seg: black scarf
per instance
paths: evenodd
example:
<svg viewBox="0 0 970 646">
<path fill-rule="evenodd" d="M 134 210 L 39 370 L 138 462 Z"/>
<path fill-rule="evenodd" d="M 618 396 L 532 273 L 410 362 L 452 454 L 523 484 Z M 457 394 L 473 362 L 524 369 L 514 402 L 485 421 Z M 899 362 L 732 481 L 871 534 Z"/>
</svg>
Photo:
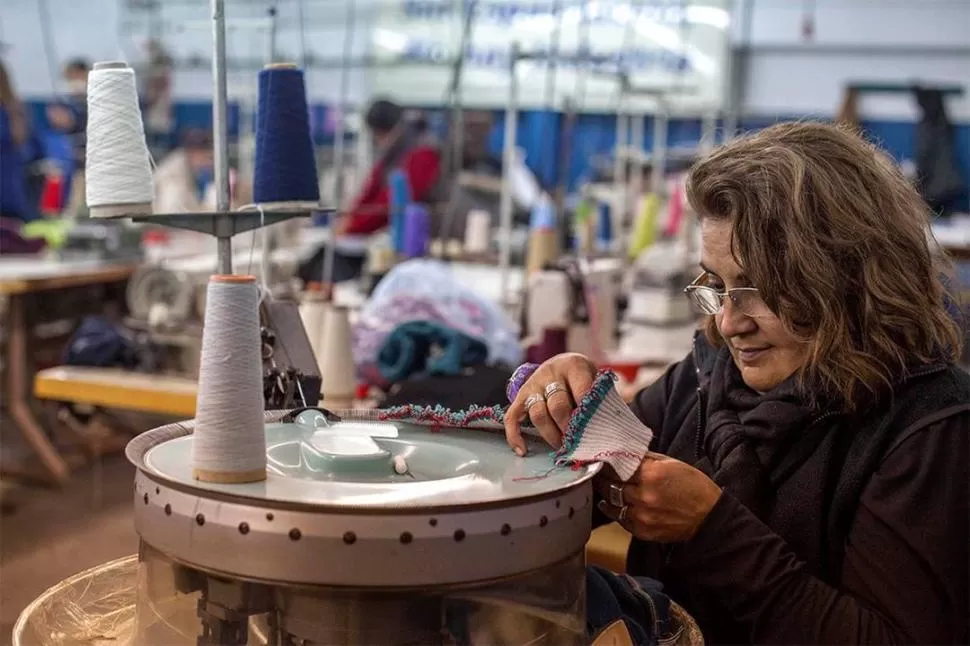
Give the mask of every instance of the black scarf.
<svg viewBox="0 0 970 646">
<path fill-rule="evenodd" d="M 699 467 L 761 519 L 787 538 L 801 544 L 795 547 L 818 572 L 824 568 L 824 526 L 825 506 L 831 490 L 831 469 L 841 450 L 837 445 L 837 425 L 818 423 L 836 415 L 823 407 L 810 405 L 799 392 L 794 375 L 767 393 L 758 393 L 746 385 L 728 350 L 722 347 L 715 358 L 707 386 L 707 397 L 704 415 L 706 422 L 699 438 L 703 452 Z"/>
</svg>

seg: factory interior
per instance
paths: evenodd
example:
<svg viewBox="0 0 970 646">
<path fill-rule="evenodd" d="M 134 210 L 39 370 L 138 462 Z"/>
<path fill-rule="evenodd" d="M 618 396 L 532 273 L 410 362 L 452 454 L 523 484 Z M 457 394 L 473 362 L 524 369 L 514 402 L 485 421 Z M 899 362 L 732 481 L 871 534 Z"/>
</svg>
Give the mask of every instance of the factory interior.
<svg viewBox="0 0 970 646">
<path fill-rule="evenodd" d="M 970 0 L 3 0 L 0 4 L 0 646 L 210 645 L 691 645 L 726 643 L 970 644 Z"/>
</svg>

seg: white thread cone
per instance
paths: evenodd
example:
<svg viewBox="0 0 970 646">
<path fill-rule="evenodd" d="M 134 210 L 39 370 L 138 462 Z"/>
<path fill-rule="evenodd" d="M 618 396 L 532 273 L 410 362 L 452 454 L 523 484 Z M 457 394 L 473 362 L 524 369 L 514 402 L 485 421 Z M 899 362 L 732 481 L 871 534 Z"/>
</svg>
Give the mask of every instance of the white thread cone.
<svg viewBox="0 0 970 646">
<path fill-rule="evenodd" d="M 309 290 L 304 292 L 303 299 L 299 306 L 300 317 L 314 353 L 314 357 L 318 364 L 322 355 L 321 343 L 323 336 L 323 327 L 325 323 L 325 316 L 328 308 L 324 293 L 318 290 Z"/>
<path fill-rule="evenodd" d="M 259 292 L 254 276 L 213 275 L 208 285 L 205 321 L 203 332 L 196 420 L 192 450 L 192 465 L 194 477 L 202 481 L 231 483 L 254 482 L 266 479 L 266 450 L 264 425 L 260 327 L 258 310 Z"/>
<path fill-rule="evenodd" d="M 335 409 L 351 407 L 354 399 L 356 387 L 355 367 L 353 359 L 351 330 L 347 308 L 331 304 L 327 309 L 321 342 L 321 353 L 318 359 L 322 383 L 323 406 Z"/>
<path fill-rule="evenodd" d="M 559 257 L 559 232 L 555 230 L 541 229 L 531 231 L 529 235 L 527 254 L 527 273 L 531 274 L 542 269 L 546 265 L 556 262 Z"/>
<path fill-rule="evenodd" d="M 468 254 L 482 254 L 490 251 L 492 234 L 491 227 L 491 214 L 484 210 L 472 210 L 467 217 L 464 240 L 464 251 Z"/>
<path fill-rule="evenodd" d="M 151 215 L 154 196 L 154 184 L 150 160 L 138 99 L 134 71 L 122 62 L 100 62 L 95 64 L 88 78 L 87 101 L 88 106 L 85 185 L 86 200 L 91 217 L 100 218 Z"/>
</svg>

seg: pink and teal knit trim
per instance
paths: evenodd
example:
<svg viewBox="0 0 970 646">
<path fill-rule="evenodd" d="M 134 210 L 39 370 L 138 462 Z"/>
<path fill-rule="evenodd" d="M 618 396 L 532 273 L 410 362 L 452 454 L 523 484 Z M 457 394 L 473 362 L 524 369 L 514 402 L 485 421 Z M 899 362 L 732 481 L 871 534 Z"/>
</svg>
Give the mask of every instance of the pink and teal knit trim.
<svg viewBox="0 0 970 646">
<path fill-rule="evenodd" d="M 580 444 L 586 429 L 607 395 L 615 387 L 616 375 L 612 370 L 602 370 L 598 374 L 588 392 L 582 397 L 577 406 L 573 411 L 562 439 L 562 445 L 554 454 L 556 464 L 562 466 L 573 463 L 570 457 Z"/>
<path fill-rule="evenodd" d="M 504 423 L 504 417 L 505 409 L 501 406 L 482 407 L 474 405 L 467 409 L 456 411 L 440 406 L 401 405 L 377 411 L 377 418 L 381 421 L 404 421 L 416 424 L 429 426 L 434 433 L 444 427 L 466 428 L 489 423 L 500 425 Z"/>
<path fill-rule="evenodd" d="M 499 405 L 489 407 L 475 406 L 462 410 L 453 410 L 440 406 L 401 405 L 377 411 L 377 418 L 382 421 L 401 421 L 430 426 L 434 432 L 444 427 L 466 428 L 481 425 L 503 425 L 507 408 Z M 570 457 L 582 440 L 584 432 L 606 396 L 614 386 L 616 375 L 610 369 L 599 372 L 587 394 L 583 396 L 572 413 L 563 437 L 562 446 L 553 454 L 557 464 L 561 466 L 571 462 Z M 527 420 L 526 426 L 532 426 Z"/>
</svg>

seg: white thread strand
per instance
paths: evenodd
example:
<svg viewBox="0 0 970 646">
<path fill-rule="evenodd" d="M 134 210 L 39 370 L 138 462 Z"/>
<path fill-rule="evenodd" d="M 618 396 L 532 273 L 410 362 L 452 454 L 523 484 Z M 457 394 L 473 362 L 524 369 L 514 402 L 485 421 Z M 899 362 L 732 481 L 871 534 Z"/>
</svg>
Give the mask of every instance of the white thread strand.
<svg viewBox="0 0 970 646">
<path fill-rule="evenodd" d="M 192 454 L 193 468 L 200 479 L 230 481 L 259 480 L 265 478 L 266 452 L 263 417 L 262 375 L 258 310 L 259 292 L 255 282 L 224 282 L 216 275 L 209 282 L 201 354 L 198 401 Z"/>
<path fill-rule="evenodd" d="M 111 67 L 100 70 L 97 65 L 89 74 L 87 95 L 88 109 L 86 162 L 86 200 L 89 207 L 131 205 L 136 208 L 127 214 L 150 214 L 154 195 L 151 158 L 147 146 L 137 94 L 134 71 L 126 67 Z"/>
</svg>

